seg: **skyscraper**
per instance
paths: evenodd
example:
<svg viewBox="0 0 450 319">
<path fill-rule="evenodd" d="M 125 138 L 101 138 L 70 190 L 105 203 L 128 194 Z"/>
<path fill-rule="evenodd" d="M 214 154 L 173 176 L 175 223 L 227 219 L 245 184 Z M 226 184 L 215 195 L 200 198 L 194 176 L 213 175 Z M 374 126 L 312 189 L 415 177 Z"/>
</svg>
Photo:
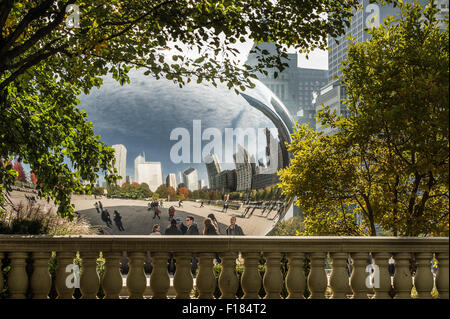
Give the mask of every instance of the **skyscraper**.
<svg viewBox="0 0 450 319">
<path fill-rule="evenodd" d="M 298 66 L 298 55 L 294 53 L 288 54 L 288 58 L 284 62 L 289 65 L 280 73 L 277 69 L 266 69 L 267 75 L 261 74 L 257 74 L 259 80 L 272 90 L 288 109 L 294 120 L 302 123 L 308 123 L 310 127 L 315 128 L 315 107 L 313 101 L 313 92 L 317 91 L 328 82 L 328 71 L 324 70 L 308 68 L 303 68 Z M 272 55 L 276 55 L 276 47 L 274 43 L 266 43 L 264 42 L 253 46 L 252 51 L 257 47 L 262 50 L 266 50 Z M 251 53 L 248 57 L 246 64 L 253 65 L 257 65 L 257 54 Z M 275 72 L 279 73 L 275 79 Z"/>
<path fill-rule="evenodd" d="M 115 163 L 114 167 L 117 171 L 118 176 L 121 176 L 122 179 L 118 180 L 117 183 L 120 186 L 124 184 L 126 180 L 126 164 L 127 150 L 125 146 L 121 144 L 116 144 L 111 146 L 114 150 Z"/>
<path fill-rule="evenodd" d="M 139 184 L 143 183 L 147 183 L 151 191 L 154 192 L 163 182 L 161 162 L 146 162 L 144 156 L 140 155 L 135 159 L 135 182 L 139 183 Z"/>
<path fill-rule="evenodd" d="M 177 189 L 177 185 L 176 176 L 174 173 L 170 173 L 167 175 L 166 182 L 166 186 L 168 187 L 170 186 L 174 188 L 175 189 Z"/>
<path fill-rule="evenodd" d="M 187 188 L 191 191 L 199 190 L 198 189 L 198 174 L 197 170 L 191 167 L 190 167 L 183 172 L 185 184 Z"/>
<path fill-rule="evenodd" d="M 222 170 L 216 154 L 209 154 L 204 159 L 207 170 L 208 179 L 209 185 L 209 189 L 216 189 L 217 187 L 216 179 L 218 175 Z"/>
<path fill-rule="evenodd" d="M 236 184 L 236 191 L 245 191 L 251 189 L 252 176 L 255 174 L 255 163 L 252 163 L 248 151 L 238 143 L 238 150 L 233 156 L 235 162 L 236 170 L 236 177 L 237 181 Z"/>
</svg>

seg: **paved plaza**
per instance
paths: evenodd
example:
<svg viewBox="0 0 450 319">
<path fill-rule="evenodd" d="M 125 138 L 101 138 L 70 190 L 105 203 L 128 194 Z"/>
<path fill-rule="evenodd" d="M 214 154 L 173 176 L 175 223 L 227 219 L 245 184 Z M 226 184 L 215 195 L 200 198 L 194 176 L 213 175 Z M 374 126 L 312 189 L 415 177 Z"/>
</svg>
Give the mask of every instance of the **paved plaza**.
<svg viewBox="0 0 450 319">
<path fill-rule="evenodd" d="M 161 224 L 162 233 L 169 225 L 168 208 L 173 205 L 176 209 L 175 218 L 179 216 L 186 225 L 186 217 L 190 215 L 194 216 L 195 220 L 199 227 L 199 231 L 203 232 L 203 221 L 210 213 L 214 214 L 219 224 L 219 230 L 221 234 L 225 235 L 225 230 L 229 224 L 230 218 L 236 215 L 238 225 L 242 227 L 245 235 L 251 235 L 258 236 L 265 235 L 270 231 L 277 221 L 275 210 L 268 214 L 266 213 L 262 214 L 262 209 L 256 209 L 250 217 L 243 218 L 245 207 L 242 207 L 238 210 L 230 208 L 224 213 L 221 206 L 208 205 L 206 200 L 204 203 L 204 207 L 200 207 L 200 202 L 188 201 L 184 201 L 181 208 L 178 207 L 178 202 L 164 202 L 160 215 L 161 219 L 156 218 L 153 220 L 154 212 L 147 209 L 148 201 L 140 200 L 112 199 L 98 196 L 74 195 L 71 202 L 75 205 L 75 211 L 81 216 L 85 218 L 94 226 L 102 230 L 104 234 L 119 235 L 146 235 L 150 234 L 154 224 Z M 16 205 L 20 202 L 26 204 L 28 201 L 25 196 L 29 197 L 36 196 L 36 204 L 41 206 L 46 210 L 56 207 L 51 203 L 43 199 L 39 199 L 36 194 L 13 191 L 10 195 L 12 202 Z M 104 208 L 109 211 L 113 225 L 108 225 L 102 220 L 101 216 L 95 208 L 94 204 L 100 200 Z M 114 210 L 118 211 L 122 217 L 122 223 L 125 231 L 120 231 L 114 222 Z"/>
</svg>

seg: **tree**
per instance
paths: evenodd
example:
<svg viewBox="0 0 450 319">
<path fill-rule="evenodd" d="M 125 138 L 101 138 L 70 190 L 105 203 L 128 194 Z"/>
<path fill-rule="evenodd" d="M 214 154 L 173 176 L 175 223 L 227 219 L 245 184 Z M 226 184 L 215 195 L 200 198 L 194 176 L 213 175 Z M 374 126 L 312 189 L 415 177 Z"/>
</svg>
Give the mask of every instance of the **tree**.
<svg viewBox="0 0 450 319">
<path fill-rule="evenodd" d="M 297 126 L 289 149 L 295 155 L 290 166 L 280 172 L 282 192 L 289 196 L 297 196 L 297 205 L 302 207 L 305 218 L 305 234 L 376 235 L 376 225 L 399 236 L 448 235 L 449 229 L 449 174 L 449 93 L 449 36 L 448 19 L 444 32 L 438 28 L 435 17 L 436 9 L 432 4 L 423 10 L 418 4 L 401 4 L 401 20 L 388 19 L 383 26 L 370 30 L 371 39 L 367 42 L 351 44 L 343 70 L 343 83 L 346 88 L 346 105 L 350 113 L 349 117 L 338 116 L 326 107 L 317 118 L 323 125 L 332 129 L 335 133 L 327 135 L 310 130 L 307 126 Z"/>
<path fill-rule="evenodd" d="M 27 181 L 26 177 L 25 172 L 21 163 L 17 160 L 14 161 L 13 169 L 17 172 L 17 176 L 16 179 L 21 182 L 27 182 Z"/>
<path fill-rule="evenodd" d="M 0 133 L 1 139 L 0 158 L 4 159 L 19 156 L 39 175 L 40 182 L 37 186 L 40 195 L 53 199 L 58 206 L 58 214 L 71 217 L 74 209 L 70 204 L 70 194 L 81 189 L 91 190 L 99 174 L 104 174 L 107 182 L 112 185 L 117 178 L 114 166 L 113 149 L 101 142 L 94 132 L 85 112 L 76 108 L 79 101 L 77 97 L 81 92 L 88 94 L 92 88 L 101 86 L 103 76 L 109 73 L 122 84 L 129 82 L 127 74 L 131 67 L 142 68 L 157 78 L 165 77 L 182 86 L 194 79 L 198 82 L 209 81 L 216 86 L 218 81 L 227 83 L 230 89 L 253 87 L 251 79 L 253 71 L 273 66 L 281 70 L 286 66 L 285 61 L 287 46 L 293 46 L 300 51 L 307 52 L 317 47 L 325 49 L 327 34 L 334 36 L 343 33 L 357 1 L 320 0 L 303 2 L 280 1 L 232 1 L 220 2 L 209 0 L 196 2 L 163 0 L 102 1 L 96 0 L 78 3 L 78 7 L 72 7 L 76 0 L 56 1 L 52 0 L 0 1 Z M 258 41 L 275 41 L 279 50 L 275 58 L 263 50 L 258 52 L 260 58 L 256 67 L 242 66 L 234 58 L 239 52 L 234 45 L 247 39 Z M 12 172 L 4 166 L 0 174 L 1 189 L 10 189 Z M 90 185 L 84 186 L 80 180 L 91 181 Z M 198 57 L 186 53 L 198 51 Z M 1 194 L 0 203 L 4 201 Z"/>
<path fill-rule="evenodd" d="M 161 184 L 157 189 L 156 191 L 160 196 L 162 198 L 168 198 L 169 192 L 168 193 L 168 188 L 165 184 Z"/>
<path fill-rule="evenodd" d="M 295 236 L 300 234 L 304 231 L 304 227 L 302 218 L 297 216 L 295 216 L 285 220 L 279 221 L 268 234 L 270 236 Z"/>
<path fill-rule="evenodd" d="M 38 180 L 35 174 L 33 173 L 35 172 L 31 172 L 30 176 L 31 182 L 34 184 L 32 185 L 37 185 Z"/>
<path fill-rule="evenodd" d="M 150 189 L 148 184 L 146 183 L 142 183 L 137 187 L 138 189 L 138 198 L 147 198 L 152 197 L 153 193 Z"/>
<path fill-rule="evenodd" d="M 176 194 L 177 194 L 175 189 L 171 186 L 168 186 L 168 198 L 169 200 L 173 200 L 176 196 Z"/>
<path fill-rule="evenodd" d="M 180 187 L 179 189 L 178 187 L 177 194 L 179 195 L 183 195 L 185 199 L 188 199 L 189 197 L 189 190 L 185 187 Z"/>
</svg>

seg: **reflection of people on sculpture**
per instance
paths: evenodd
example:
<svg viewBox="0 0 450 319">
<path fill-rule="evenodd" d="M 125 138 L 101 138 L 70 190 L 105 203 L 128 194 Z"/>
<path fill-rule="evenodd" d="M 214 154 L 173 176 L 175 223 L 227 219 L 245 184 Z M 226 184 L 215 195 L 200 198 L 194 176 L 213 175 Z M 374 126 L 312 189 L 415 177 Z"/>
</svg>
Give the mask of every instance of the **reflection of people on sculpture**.
<svg viewBox="0 0 450 319">
<path fill-rule="evenodd" d="M 107 209 L 103 210 L 102 209 L 102 213 L 101 217 L 103 221 L 107 224 L 107 226 L 111 228 L 112 224 L 111 218 L 109 213 Z"/>
<path fill-rule="evenodd" d="M 117 210 L 114 210 L 114 219 L 115 223 L 119 230 L 120 231 L 125 231 L 125 229 L 124 228 L 121 220 L 122 218 L 120 214 Z"/>
<path fill-rule="evenodd" d="M 94 205 L 97 212 L 98 213 L 100 214 L 101 212 L 99 208 L 99 206 L 97 202 L 95 202 Z"/>
</svg>

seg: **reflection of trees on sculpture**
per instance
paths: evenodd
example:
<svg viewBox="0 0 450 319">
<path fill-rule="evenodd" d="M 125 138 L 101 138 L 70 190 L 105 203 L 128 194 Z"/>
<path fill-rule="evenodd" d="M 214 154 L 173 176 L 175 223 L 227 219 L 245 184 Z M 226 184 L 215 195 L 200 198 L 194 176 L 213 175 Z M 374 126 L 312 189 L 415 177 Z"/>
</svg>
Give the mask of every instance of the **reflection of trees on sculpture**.
<svg viewBox="0 0 450 319">
<path fill-rule="evenodd" d="M 17 172 L 17 176 L 16 179 L 21 182 L 27 182 L 27 181 L 26 177 L 25 172 L 21 163 L 17 160 L 15 160 L 13 165 L 13 169 Z"/>
<path fill-rule="evenodd" d="M 113 169 L 113 149 L 101 142 L 84 112 L 74 107 L 79 103 L 77 96 L 82 92 L 86 94 L 95 86 L 101 86 L 103 75 L 109 73 L 122 84 L 129 82 L 127 73 L 131 67 L 140 67 L 157 78 L 163 77 L 183 85 L 196 77 L 197 81 L 225 82 L 232 88 L 250 86 L 251 67 L 241 66 L 233 57 L 240 52 L 232 46 L 238 41 L 245 41 L 246 37 L 259 42 L 276 40 L 280 50 L 279 56 L 269 57 L 267 52 L 260 52 L 259 69 L 267 65 L 284 66 L 280 58 L 287 55 L 281 44 L 292 45 L 301 50 L 317 47 L 325 48 L 327 35 L 342 34 L 351 14 L 350 8 L 358 1 L 337 2 L 333 0 L 301 1 L 232 1 L 219 3 L 212 0 L 198 2 L 184 1 L 106 1 L 95 0 L 78 3 L 80 15 L 78 28 L 66 26 L 66 7 L 76 1 L 31 0 L 27 1 L 0 1 L 0 134 L 2 138 L 0 160 L 19 156 L 38 174 L 40 182 L 37 186 L 39 194 L 53 199 L 59 207 L 57 212 L 64 216 L 72 216 L 73 208 L 70 204 L 70 195 L 75 191 L 90 190 L 97 179 L 97 174 L 105 172 L 107 182 L 112 184 L 116 178 Z M 10 167 L 0 167 L 0 179 L 1 191 L 13 183 Z M 199 52 L 200 57 L 189 58 L 187 51 L 174 43 L 183 43 L 190 51 Z M 171 54 L 167 54 L 167 47 L 172 43 L 174 48 Z M 90 185 L 84 186 L 80 180 L 89 181 Z M 328 19 L 321 18 L 328 12 Z M 0 194 L 0 204 L 4 200 Z"/>
<path fill-rule="evenodd" d="M 321 122 L 338 132 L 330 135 L 321 134 L 303 126 L 297 126 L 290 149 L 294 156 L 289 167 L 281 170 L 282 190 L 289 196 L 296 196 L 305 216 L 305 234 L 377 235 L 376 225 L 395 235 L 406 236 L 431 235 L 449 235 L 449 177 L 448 173 L 449 165 L 449 31 L 447 22 L 445 32 L 440 32 L 433 17 L 435 9 L 425 9 L 423 22 L 421 18 L 420 7 L 405 4 L 402 10 L 404 19 L 396 26 L 383 26 L 371 32 L 372 38 L 369 42 L 351 44 L 343 73 L 347 97 L 347 107 L 351 114 L 348 118 L 337 116 L 327 109 L 318 115 Z"/>
</svg>

